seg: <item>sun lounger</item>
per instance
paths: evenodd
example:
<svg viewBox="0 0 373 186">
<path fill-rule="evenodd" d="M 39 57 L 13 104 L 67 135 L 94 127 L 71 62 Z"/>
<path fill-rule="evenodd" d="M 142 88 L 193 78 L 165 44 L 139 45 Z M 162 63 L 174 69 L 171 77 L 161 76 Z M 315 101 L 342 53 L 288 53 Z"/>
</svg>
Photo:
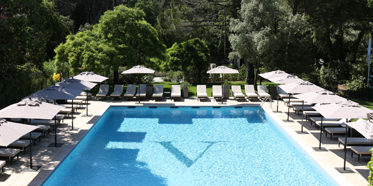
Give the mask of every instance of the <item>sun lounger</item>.
<svg viewBox="0 0 373 186">
<path fill-rule="evenodd" d="M 92 95 L 92 93 L 88 92 L 84 92 L 84 91 L 78 96 L 83 96 L 87 97 L 87 93 L 88 93 L 88 97 L 91 97 Z"/>
<path fill-rule="evenodd" d="M 338 121 L 322 121 L 322 126 L 323 128 L 328 127 L 340 127 L 340 126 L 345 124 L 346 123 L 342 120 L 344 119 L 342 119 Z M 316 121 L 315 124 L 316 128 L 321 127 L 321 121 Z"/>
<path fill-rule="evenodd" d="M 311 123 L 312 126 L 312 123 L 316 123 L 317 121 L 321 121 L 321 117 L 310 117 L 309 119 Z M 325 121 L 337 121 L 341 120 L 341 118 L 333 119 L 327 119 L 323 117 L 322 116 L 322 120 Z"/>
<path fill-rule="evenodd" d="M 123 95 L 124 99 L 133 98 L 135 96 L 136 90 L 136 85 L 134 84 L 128 84 L 126 89 L 126 93 Z"/>
<path fill-rule="evenodd" d="M 303 111 L 315 111 L 313 107 L 314 106 L 294 106 L 292 107 L 295 112 L 295 113 L 299 114 Z"/>
<path fill-rule="evenodd" d="M 358 162 L 360 161 L 360 157 L 363 155 L 367 155 L 371 156 L 372 153 L 370 151 L 371 148 L 372 150 L 373 146 L 351 146 L 351 157 L 353 157 L 353 153 L 357 154 L 358 156 Z"/>
<path fill-rule="evenodd" d="M 202 99 L 207 99 L 208 97 L 206 89 L 206 85 L 197 85 L 197 99 L 201 100 Z"/>
<path fill-rule="evenodd" d="M 58 124 L 56 125 L 60 124 L 60 122 L 56 122 L 53 120 L 44 120 L 35 119 L 31 120 L 31 125 L 43 125 L 52 126 L 54 130 L 55 124 Z"/>
<path fill-rule="evenodd" d="M 233 85 L 231 86 L 232 90 L 232 94 L 236 100 L 239 99 L 245 99 L 245 95 L 242 93 L 241 86 L 239 85 Z"/>
<path fill-rule="evenodd" d="M 222 99 L 223 95 L 222 92 L 222 87 L 219 85 L 213 85 L 212 89 L 213 87 L 212 95 L 215 100 L 218 98 Z"/>
<path fill-rule="evenodd" d="M 39 132 L 31 132 L 31 139 L 34 143 L 34 145 L 36 144 L 36 140 L 40 140 L 38 141 L 40 142 L 41 133 Z M 24 135 L 19 139 L 28 139 L 29 141 L 30 137 L 30 133 Z"/>
<path fill-rule="evenodd" d="M 109 85 L 100 85 L 99 90 L 99 91 L 96 95 L 96 99 L 99 98 L 106 98 L 107 95 L 109 90 Z"/>
<path fill-rule="evenodd" d="M 30 141 L 28 140 L 17 140 L 15 141 L 6 147 L 11 148 L 21 149 L 25 154 L 26 152 L 26 148 L 30 146 Z"/>
<path fill-rule="evenodd" d="M 372 145 L 372 142 L 369 140 L 363 137 L 348 137 L 347 140 L 347 146 L 367 146 Z M 338 138 L 338 147 L 340 147 L 340 144 L 345 145 L 345 137 L 341 137 L 343 138 Z"/>
<path fill-rule="evenodd" d="M 70 116 L 68 115 L 72 113 L 72 109 L 70 108 L 65 108 L 61 110 L 57 113 L 59 114 L 63 114 L 68 116 Z"/>
<path fill-rule="evenodd" d="M 75 104 L 73 106 L 72 108 L 72 104 L 57 104 L 59 105 L 69 109 L 74 108 L 75 111 L 77 111 L 78 106 L 79 105 Z"/>
<path fill-rule="evenodd" d="M 120 97 L 123 93 L 123 85 L 119 84 L 115 84 L 113 93 L 111 94 L 110 95 L 111 98 L 120 98 Z"/>
<path fill-rule="evenodd" d="M 246 85 L 244 86 L 245 90 L 245 94 L 248 98 L 249 99 L 254 99 L 252 98 L 257 99 L 259 98 L 257 94 L 255 92 L 254 85 Z"/>
<path fill-rule="evenodd" d="M 290 95 L 277 86 L 277 88 L 276 86 L 277 92 L 279 96 L 282 100 L 287 99 L 291 96 Z"/>
<path fill-rule="evenodd" d="M 175 98 L 180 98 L 181 100 L 181 89 L 180 85 L 172 85 L 171 88 L 171 99 L 175 100 Z"/>
<path fill-rule="evenodd" d="M 302 106 L 303 105 L 302 102 L 292 102 L 289 104 L 291 107 L 296 106 Z M 305 106 L 314 106 L 315 104 L 305 102 L 304 105 Z"/>
<path fill-rule="evenodd" d="M 35 132 L 39 132 L 43 134 L 43 136 L 46 136 L 47 131 L 49 133 L 50 126 L 48 125 L 36 125 L 39 127 L 33 131 Z"/>
<path fill-rule="evenodd" d="M 258 85 L 257 88 L 258 91 L 257 92 L 260 98 L 260 99 L 265 98 L 271 97 L 270 94 L 267 93 L 267 86 L 263 85 Z"/>
<path fill-rule="evenodd" d="M 152 97 L 154 99 L 163 99 L 164 88 L 163 85 L 154 85 L 154 91 Z"/>
<path fill-rule="evenodd" d="M 298 102 L 303 102 L 303 100 L 294 98 L 290 98 L 290 102 L 289 99 L 285 99 L 283 100 L 284 104 L 288 105 L 289 107 L 289 103 Z"/>
<path fill-rule="evenodd" d="M 17 156 L 17 160 L 18 160 L 19 152 L 20 154 L 20 149 L 6 148 L 0 148 L 0 158 L 6 158 L 4 159 L 10 160 L 12 166 L 12 160 L 15 159 L 13 158 Z"/>
<path fill-rule="evenodd" d="M 308 118 L 312 117 L 321 116 L 321 114 L 319 112 L 315 111 L 304 111 L 303 113 L 305 117 L 306 120 L 308 120 Z"/>
<path fill-rule="evenodd" d="M 80 100 L 84 101 L 88 98 L 85 96 L 78 96 L 73 99 L 75 100 Z"/>
<path fill-rule="evenodd" d="M 325 130 L 326 131 L 325 135 L 327 136 L 327 134 L 330 134 L 330 139 L 332 139 L 334 134 L 345 134 L 346 132 L 346 128 L 344 127 L 326 127 Z"/>
<path fill-rule="evenodd" d="M 137 91 L 136 95 L 137 99 L 139 96 L 141 100 L 141 97 L 146 97 L 146 86 L 148 85 L 144 84 L 140 84 Z"/>
<path fill-rule="evenodd" d="M 70 104 L 70 109 L 73 102 L 74 105 L 82 105 L 84 101 L 82 100 L 77 100 L 73 99 L 75 100 L 66 100 L 66 103 L 69 104 Z"/>
<path fill-rule="evenodd" d="M 3 168 L 6 163 L 6 161 L 0 161 L 0 167 L 2 168 L 2 172 L 4 172 L 4 168 Z"/>
</svg>

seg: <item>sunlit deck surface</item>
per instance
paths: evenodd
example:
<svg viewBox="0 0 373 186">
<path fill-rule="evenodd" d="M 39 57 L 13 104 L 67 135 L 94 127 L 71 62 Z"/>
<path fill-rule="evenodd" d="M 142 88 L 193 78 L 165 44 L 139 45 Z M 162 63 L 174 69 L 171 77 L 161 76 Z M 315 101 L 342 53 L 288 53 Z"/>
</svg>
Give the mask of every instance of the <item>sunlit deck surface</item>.
<svg viewBox="0 0 373 186">
<path fill-rule="evenodd" d="M 71 118 L 67 118 L 57 129 L 58 143 L 63 143 L 63 147 L 47 147 L 54 142 L 54 135 L 53 131 L 45 137 L 32 148 L 33 165 L 42 167 L 37 171 L 26 170 L 29 165 L 29 151 L 25 154 L 21 151 L 19 159 L 14 161 L 12 166 L 8 161 L 4 168 L 4 173 L 0 173 L 0 185 L 40 185 L 54 169 L 84 136 L 106 110 L 110 105 L 137 106 L 148 106 L 152 105 L 169 106 L 225 106 L 242 105 L 261 106 L 261 101 L 236 101 L 232 96 L 229 100 L 225 100 L 223 105 L 220 101 L 215 101 L 211 96 L 208 100 L 200 102 L 195 98 L 182 99 L 179 101 L 173 101 L 167 98 L 161 101 L 147 100 L 141 100 L 140 105 L 137 100 L 124 101 L 123 99 L 117 100 L 89 100 L 89 117 L 85 116 L 86 114 L 85 107 L 79 108 L 77 113 L 74 116 L 74 128 L 77 130 L 71 130 Z M 335 168 L 343 167 L 343 160 L 344 154 L 343 147 L 338 147 L 337 135 L 333 140 L 323 134 L 322 142 L 322 146 L 328 150 L 324 151 L 315 151 L 312 147 L 318 147 L 319 141 L 319 130 L 310 125 L 309 121 L 303 120 L 305 133 L 299 134 L 302 121 L 302 116 L 290 111 L 290 122 L 286 122 L 287 116 L 287 108 L 281 100 L 279 103 L 279 112 L 276 112 L 277 108 L 277 101 L 267 102 L 262 105 L 266 112 L 274 116 L 274 118 L 284 129 L 288 134 L 294 138 L 305 150 L 309 154 L 328 172 L 342 185 L 368 185 L 367 179 L 370 171 L 365 167 L 371 156 L 365 156 L 361 158 L 359 163 L 357 156 L 351 157 L 351 151 L 348 147 L 347 156 L 347 166 L 355 172 L 353 173 L 339 173 Z"/>
</svg>

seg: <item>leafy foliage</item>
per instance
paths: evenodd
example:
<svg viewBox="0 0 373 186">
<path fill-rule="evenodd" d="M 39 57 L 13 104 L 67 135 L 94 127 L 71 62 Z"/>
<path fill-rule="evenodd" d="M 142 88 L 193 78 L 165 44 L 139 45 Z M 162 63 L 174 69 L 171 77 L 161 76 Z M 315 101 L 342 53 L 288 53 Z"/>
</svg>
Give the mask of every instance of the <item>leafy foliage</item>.
<svg viewBox="0 0 373 186">
<path fill-rule="evenodd" d="M 179 70 L 183 71 L 185 76 L 189 77 L 194 77 L 192 78 L 197 79 L 200 84 L 202 82 L 202 78 L 206 73 L 207 67 L 208 69 L 210 59 L 209 50 L 205 42 L 197 38 L 191 39 L 182 43 L 175 43 L 171 48 L 167 49 L 168 56 L 170 56 L 163 66 L 166 70 Z"/>
</svg>

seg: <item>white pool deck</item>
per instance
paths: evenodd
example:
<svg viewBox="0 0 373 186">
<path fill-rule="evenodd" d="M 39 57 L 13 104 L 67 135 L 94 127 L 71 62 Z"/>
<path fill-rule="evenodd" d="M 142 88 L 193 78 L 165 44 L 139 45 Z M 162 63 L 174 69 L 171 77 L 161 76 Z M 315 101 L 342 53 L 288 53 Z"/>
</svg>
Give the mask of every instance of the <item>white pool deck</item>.
<svg viewBox="0 0 373 186">
<path fill-rule="evenodd" d="M 189 98 L 174 102 L 169 99 L 163 99 L 162 101 L 144 100 L 139 105 L 137 100 L 126 101 L 120 100 L 89 100 L 89 117 L 85 116 L 86 112 L 84 108 L 78 109 L 78 113 L 74 115 L 74 128 L 78 130 L 71 130 L 71 119 L 65 119 L 63 123 L 57 129 L 57 135 L 58 143 L 63 143 L 63 147 L 48 147 L 49 144 L 54 143 L 54 134 L 52 131 L 32 148 L 33 166 L 42 166 L 36 171 L 27 169 L 29 166 L 29 151 L 25 154 L 21 151 L 19 159 L 14 161 L 12 166 L 8 161 L 4 168 L 4 172 L 0 174 L 0 186 L 40 185 L 54 169 L 84 136 L 109 106 L 113 105 L 146 106 L 150 105 L 181 106 L 215 106 L 252 105 L 260 105 L 261 101 L 235 101 L 232 97 L 225 101 L 223 105 L 211 98 L 207 101 L 198 102 L 196 98 Z M 319 131 L 313 126 L 311 126 L 309 121 L 302 121 L 301 115 L 297 115 L 293 112 L 290 112 L 290 122 L 285 122 L 287 117 L 287 108 L 280 100 L 279 105 L 279 112 L 276 112 L 277 101 L 264 103 L 263 107 L 267 113 L 273 115 L 275 119 L 289 135 L 295 139 L 310 156 L 314 159 L 341 185 L 368 185 L 367 179 L 370 171 L 365 167 L 371 156 L 362 157 L 359 163 L 357 156 L 351 157 L 351 151 L 348 147 L 347 156 L 347 167 L 353 170 L 353 173 L 339 173 L 335 168 L 343 167 L 343 163 L 344 151 L 342 146 L 338 147 L 337 135 L 331 140 L 323 134 L 322 143 L 322 147 L 326 147 L 327 151 L 315 151 L 312 147 L 318 147 L 319 143 Z M 301 123 L 305 124 L 304 131 L 308 133 L 299 134 Z"/>
</svg>

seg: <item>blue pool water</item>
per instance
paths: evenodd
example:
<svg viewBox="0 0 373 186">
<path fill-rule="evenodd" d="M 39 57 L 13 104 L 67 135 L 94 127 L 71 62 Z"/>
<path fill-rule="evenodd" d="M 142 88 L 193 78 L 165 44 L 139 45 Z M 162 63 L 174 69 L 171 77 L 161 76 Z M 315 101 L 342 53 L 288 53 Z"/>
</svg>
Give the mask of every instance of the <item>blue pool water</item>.
<svg viewBox="0 0 373 186">
<path fill-rule="evenodd" d="M 323 185 L 330 186 L 336 184 L 301 148 L 285 135 L 273 119 L 260 108 L 256 107 L 223 107 L 219 108 L 207 107 L 194 108 L 190 107 L 181 107 L 177 108 L 163 107 L 154 108 L 146 107 L 110 107 L 84 138 L 51 175 L 44 185 L 104 185 L 137 186 L 226 186 L 269 185 Z"/>
</svg>

